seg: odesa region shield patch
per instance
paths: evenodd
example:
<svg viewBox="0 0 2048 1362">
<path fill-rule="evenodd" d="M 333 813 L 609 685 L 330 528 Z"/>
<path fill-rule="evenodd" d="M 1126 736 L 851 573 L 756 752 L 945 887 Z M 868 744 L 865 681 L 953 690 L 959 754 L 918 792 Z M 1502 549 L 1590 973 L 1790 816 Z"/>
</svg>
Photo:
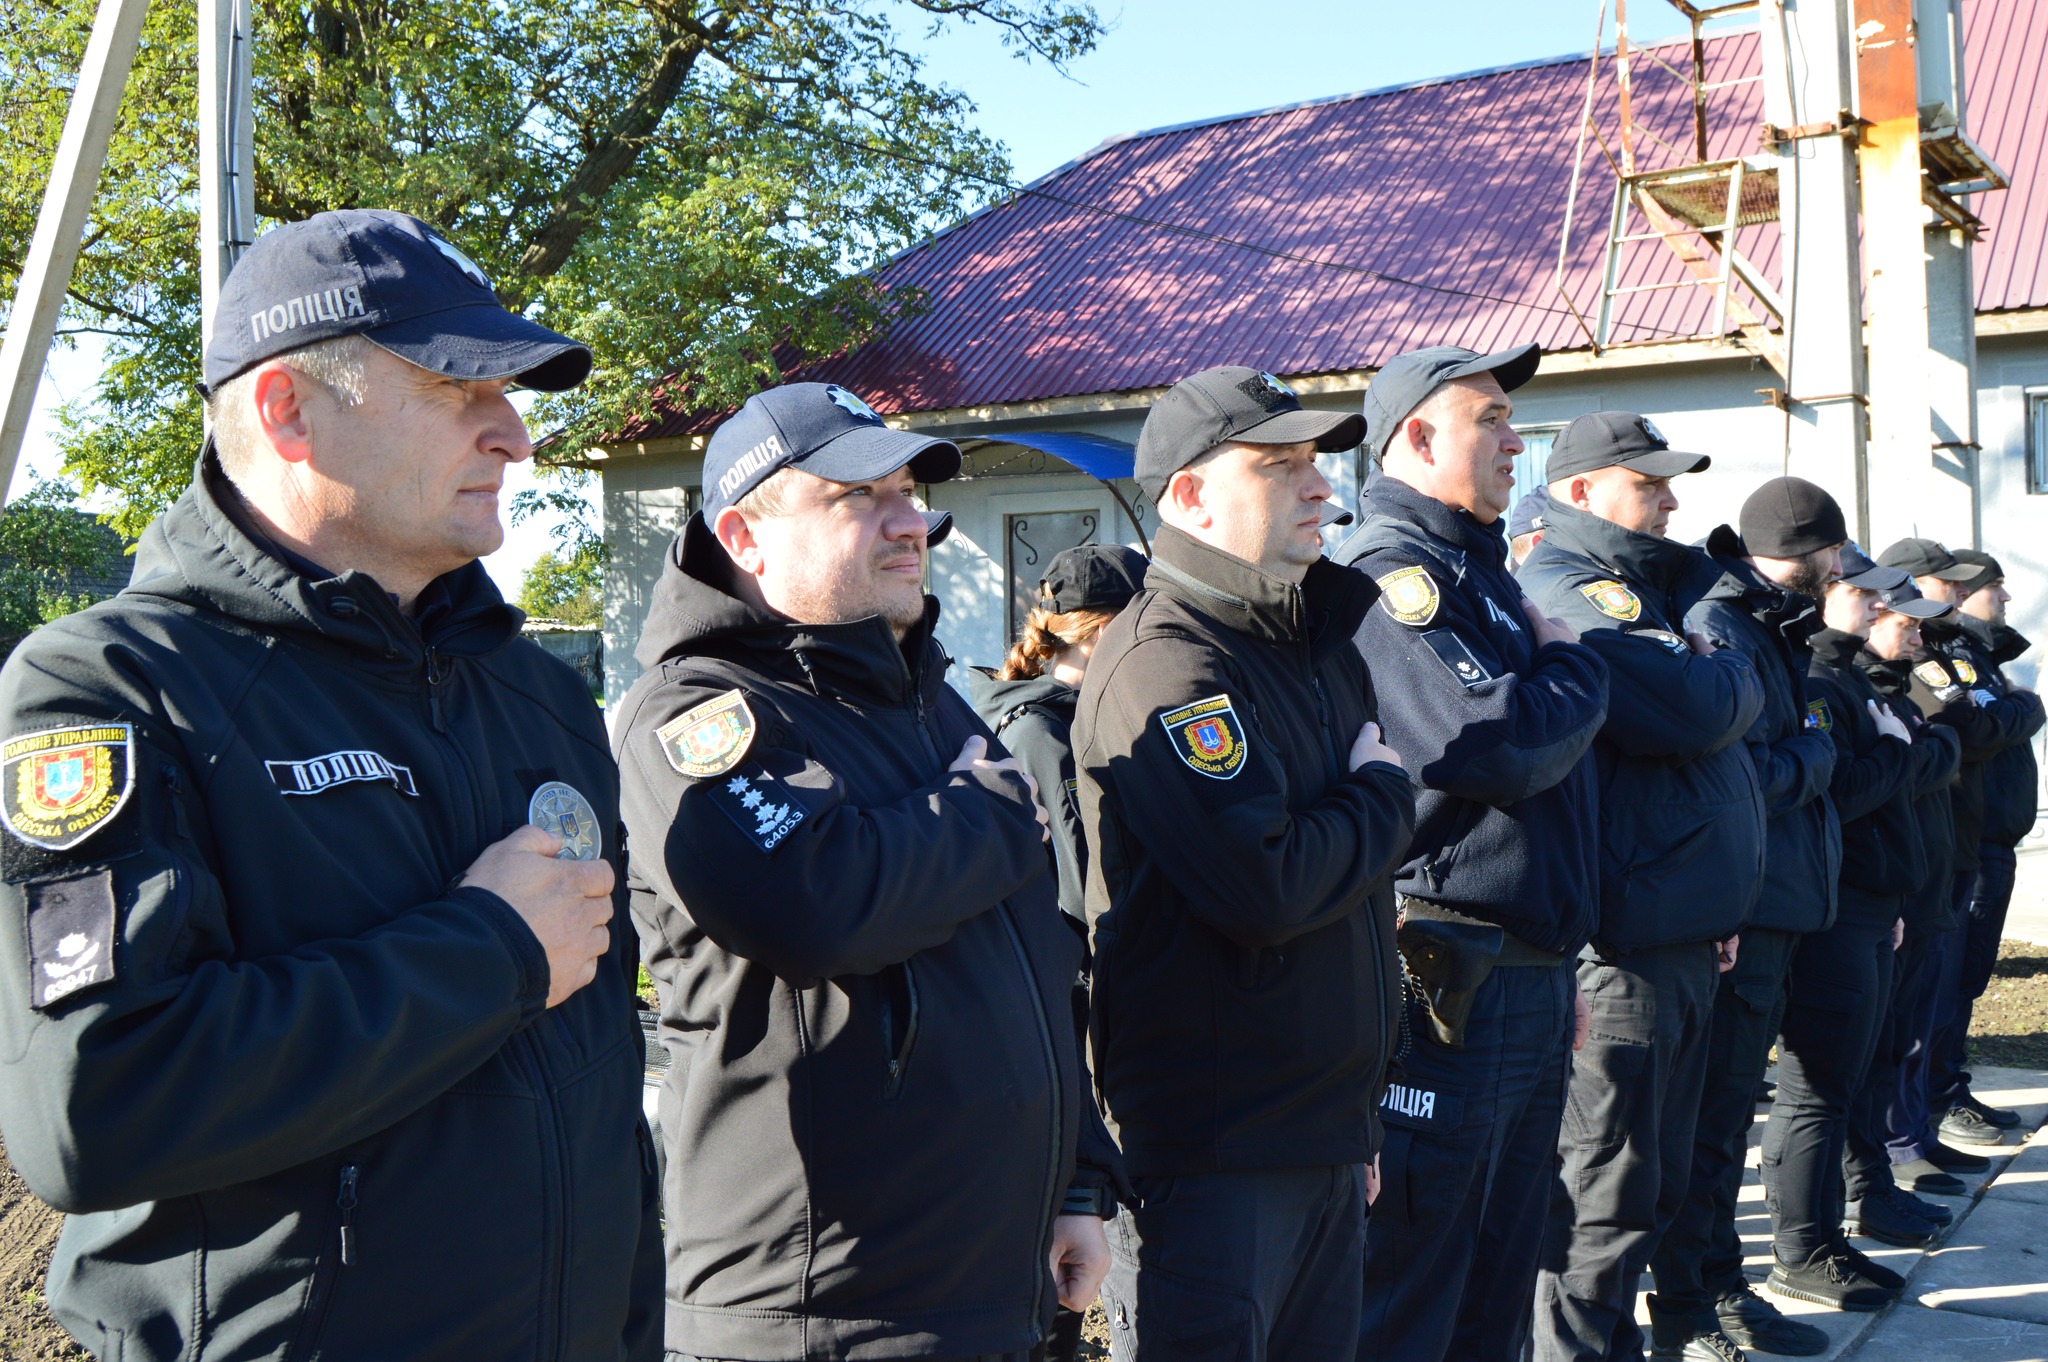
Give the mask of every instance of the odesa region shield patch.
<svg viewBox="0 0 2048 1362">
<path fill-rule="evenodd" d="M 746 754 L 757 725 L 743 693 L 736 688 L 690 709 L 656 730 L 656 736 L 668 761 L 679 774 L 700 779 L 720 775 L 733 768 Z"/>
<path fill-rule="evenodd" d="M 1381 594 L 1381 602 L 1389 614 L 1400 623 L 1411 626 L 1420 626 L 1429 623 L 1438 611 L 1440 600 L 1439 588 L 1424 567 L 1408 566 L 1391 572 L 1377 579 Z"/>
<path fill-rule="evenodd" d="M 1220 780 L 1232 779 L 1243 768 L 1247 754 L 1242 728 L 1228 695 L 1216 695 L 1158 716 L 1182 762 L 1200 774 Z"/>
<path fill-rule="evenodd" d="M 0 748 L 0 820 L 22 841 L 51 850 L 66 850 L 83 842 L 118 812 L 129 796 L 133 782 L 133 726 L 128 724 L 108 724 L 39 731 L 9 738 Z"/>
<path fill-rule="evenodd" d="M 1619 581 L 1609 579 L 1582 585 L 1579 589 L 1594 607 L 1610 617 L 1623 622 L 1633 622 L 1641 616 L 1641 601 L 1629 588 Z"/>
</svg>

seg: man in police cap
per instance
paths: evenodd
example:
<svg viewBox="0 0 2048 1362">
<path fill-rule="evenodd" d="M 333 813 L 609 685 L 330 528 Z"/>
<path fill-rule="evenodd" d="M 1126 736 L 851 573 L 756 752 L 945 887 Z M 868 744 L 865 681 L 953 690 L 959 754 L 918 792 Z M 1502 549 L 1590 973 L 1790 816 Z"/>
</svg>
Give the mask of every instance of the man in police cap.
<svg viewBox="0 0 2048 1362">
<path fill-rule="evenodd" d="M 277 228 L 258 240 L 227 280 L 204 365 L 213 430 L 190 487 L 143 538 L 130 586 L 111 601 L 38 631 L 13 654 L 0 681 L 5 745 L 0 844 L 0 1116 L 9 1156 L 37 1194 L 70 1213 L 50 1270 L 57 1319 L 99 1358 L 340 1357 L 649 1359 L 660 1355 L 654 1172 L 640 1105 L 642 1057 L 631 1012 L 635 953 L 621 918 L 616 780 L 600 718 L 580 678 L 526 640 L 477 558 L 501 544 L 497 497 L 506 468 L 532 452 L 507 386 L 567 389 L 589 372 L 589 351 L 502 308 L 480 270 L 428 224 L 396 213 L 342 210 Z"/>
<path fill-rule="evenodd" d="M 1394 358 L 1375 377 L 1365 396 L 1366 448 L 1381 468 L 1368 490 L 1363 523 L 1335 555 L 1376 579 L 1381 595 L 1355 635 L 1376 684 L 1389 740 L 1404 754 L 1417 795 L 1417 830 L 1397 882 L 1407 918 L 1403 948 L 1411 973 L 1410 1043 L 1380 1114 L 1390 1129 L 1380 1165 L 1387 1190 L 1369 1225 L 1361 1360 L 1517 1357 L 1528 1340 L 1537 1258 L 1554 1165 L 1576 1009 L 1573 965 L 1598 913 L 1597 780 L 1590 748 L 1607 712 L 1607 666 L 1565 625 L 1542 614 L 1508 573 L 1500 521 L 1513 487 L 1513 459 L 1524 447 L 1510 426 L 1510 392 L 1533 376 L 1540 356 L 1533 344 L 1491 356 L 1438 346 Z"/>
<path fill-rule="evenodd" d="M 1546 529 L 1550 500 L 1548 487 L 1540 485 L 1527 491 L 1515 502 L 1507 520 L 1511 562 L 1517 572 L 1543 537 Z"/>
<path fill-rule="evenodd" d="M 1399 997 L 1390 875 L 1408 841 L 1414 805 L 1398 755 L 1379 740 L 1373 685 L 1349 638 L 1375 595 L 1371 583 L 1322 559 L 1319 534 L 1330 490 L 1314 456 L 1357 444 L 1358 416 L 1305 409 L 1271 374 L 1228 365 L 1180 381 L 1147 414 L 1135 472 L 1161 514 L 1145 589 L 1103 633 L 1085 680 L 1075 730 L 1095 944 L 1094 1055 L 1141 1202 L 1112 1226 L 1113 1269 L 1104 1291 L 1115 1358 L 1323 1361 L 1349 1351 L 1358 1327 L 1368 1169 L 1381 1134 L 1374 1116 L 1394 1042 Z"/>
<path fill-rule="evenodd" d="M 1801 936 L 1832 924 L 1840 864 L 1840 830 L 1828 789 L 1835 762 L 1834 740 L 1812 723 L 1806 684 L 1813 635 L 1823 628 L 1818 603 L 1838 568 L 1848 529 L 1839 504 L 1817 484 L 1789 476 L 1766 481 L 1744 501 L 1736 524 L 1716 527 L 1704 545 L 1722 574 L 1687 616 L 1688 626 L 1718 649 L 1746 653 L 1764 685 L 1765 705 L 1745 739 L 1759 782 L 1766 817 L 1763 880 L 1734 964 L 1718 981 L 1687 1193 L 1651 1260 L 1657 1291 L 1649 1298 L 1654 1329 L 1663 1337 L 1724 1335 L 1738 1346 L 1787 1355 L 1816 1355 L 1829 1345 L 1823 1330 L 1789 1318 L 1747 1283 L 1735 1212 L 1759 1085 L 1782 1012 L 1786 977 Z"/>
<path fill-rule="evenodd" d="M 666 1151 L 667 1351 L 693 1359 L 1022 1358 L 1040 1343 L 1058 1305 L 1086 1310 L 1108 1263 L 1101 1218 L 1111 1211 L 1116 1158 L 1082 1081 L 1070 1001 L 1082 944 L 1059 914 L 1036 786 L 944 679 L 948 659 L 934 638 L 938 604 L 923 591 L 928 547 L 947 521 L 919 510 L 914 490 L 959 470 L 957 445 L 889 429 L 864 401 L 843 387 L 799 382 L 756 395 L 714 433 L 706 452 L 703 505 L 671 547 L 638 649 L 645 673 L 621 704 L 616 729 L 635 916 L 672 1060 L 659 1102 Z"/>
<path fill-rule="evenodd" d="M 2044 724 L 2040 697 L 2009 682 L 2001 668 L 2030 645 L 2003 622 L 2008 593 L 1997 560 L 1972 550 L 1950 551 L 1932 539 L 1908 538 L 1889 546 L 1879 557 L 1886 565 L 1908 571 L 1928 597 L 1958 606 L 1955 614 L 1923 625 L 1925 655 L 1914 671 L 1914 698 L 1934 722 L 1954 727 L 1963 745 L 1963 765 L 1953 803 L 1956 825 L 1957 905 L 1964 930 L 1942 941 L 1947 954 L 1934 965 L 1939 980 L 1928 1096 L 1934 1126 L 1893 1142 L 1892 1157 L 1926 1191 L 1940 1191 L 1962 1184 L 1953 1175 L 1989 1166 L 1980 1155 L 1948 1145 L 1942 1137 L 1966 1145 L 1996 1145 L 2020 1120 L 2018 1113 L 1985 1105 L 1970 1092 L 1965 1045 L 1973 1003 L 1988 985 L 2016 875 L 2015 847 L 2033 825 L 2038 781 L 2031 740 Z"/>
<path fill-rule="evenodd" d="M 1643 1339 L 1634 1319 L 1637 1279 L 1687 1190 L 1717 974 L 1736 960 L 1737 934 L 1758 893 L 1764 847 L 1763 807 L 1756 772 L 1743 739 L 1764 708 L 1763 686 L 1749 657 L 1686 632 L 1685 615 L 1722 576 L 1706 553 L 1668 538 L 1674 478 L 1707 468 L 1708 456 L 1673 450 L 1648 417 L 1608 410 L 1579 417 L 1558 433 L 1547 464 L 1552 500 L 1544 538 L 1518 574 L 1536 606 L 1565 620 L 1608 665 L 1609 710 L 1595 749 L 1601 776 L 1601 898 L 1598 925 L 1577 973 L 1591 1012 L 1590 1040 L 1575 1061 L 1537 1296 L 1536 1355 L 1549 1360 L 1639 1355 Z M 1655 1330 L 1656 1355 L 1716 1358 L 1687 1320 Z"/>
</svg>

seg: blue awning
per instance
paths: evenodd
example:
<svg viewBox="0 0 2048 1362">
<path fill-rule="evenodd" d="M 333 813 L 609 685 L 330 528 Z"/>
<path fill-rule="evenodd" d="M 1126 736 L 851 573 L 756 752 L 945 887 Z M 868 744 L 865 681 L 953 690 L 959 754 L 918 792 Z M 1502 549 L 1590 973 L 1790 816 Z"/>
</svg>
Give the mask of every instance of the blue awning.
<svg viewBox="0 0 2048 1362">
<path fill-rule="evenodd" d="M 1131 444 L 1111 438 L 1087 433 L 1032 431 L 982 437 L 966 437 L 958 441 L 964 452 L 993 445 L 1012 445 L 1041 452 L 1065 462 L 1089 476 L 1105 481 L 1132 478 L 1134 471 L 1135 448 Z"/>
</svg>

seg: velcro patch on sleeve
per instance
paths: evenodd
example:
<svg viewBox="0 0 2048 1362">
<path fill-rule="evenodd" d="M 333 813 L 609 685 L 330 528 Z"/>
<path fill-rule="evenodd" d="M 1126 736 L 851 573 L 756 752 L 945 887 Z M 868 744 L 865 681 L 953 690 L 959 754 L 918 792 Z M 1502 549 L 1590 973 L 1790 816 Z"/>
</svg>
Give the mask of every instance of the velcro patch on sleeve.
<svg viewBox="0 0 2048 1362">
<path fill-rule="evenodd" d="M 1825 733 L 1831 733 L 1834 723 L 1827 701 L 1823 697 L 1808 701 L 1806 728 Z"/>
<path fill-rule="evenodd" d="M 773 853 L 808 816 L 809 810 L 789 784 L 757 762 L 749 762 L 722 778 L 704 783 L 705 794 L 762 852 Z"/>
<path fill-rule="evenodd" d="M 668 762 L 681 775 L 701 779 L 722 775 L 737 766 L 746 755 L 758 725 L 742 691 L 734 689 L 690 709 L 657 729 L 656 737 Z"/>
<path fill-rule="evenodd" d="M 1468 690 L 1495 679 L 1472 653 L 1466 643 L 1453 630 L 1441 629 L 1424 632 L 1422 639 L 1459 682 Z"/>
<path fill-rule="evenodd" d="M 1438 1085 L 1424 1086 L 1417 1084 L 1391 1083 L 1382 1096 L 1379 1115 L 1385 1124 L 1410 1130 L 1447 1134 L 1456 1131 L 1462 1123 L 1462 1098 L 1460 1093 Z"/>
<path fill-rule="evenodd" d="M 111 870 L 103 867 L 89 873 L 62 879 L 38 881 L 25 886 L 32 1006 L 41 1011 L 69 996 L 114 982 L 116 912 Z"/>
<path fill-rule="evenodd" d="M 1690 646 L 1685 639 L 1667 630 L 1653 629 L 1637 629 L 1628 631 L 1629 636 L 1643 638 L 1661 645 L 1676 655 L 1683 656 L 1690 652 Z"/>
<path fill-rule="evenodd" d="M 1938 689 L 1952 684 L 1948 674 L 1938 661 L 1929 660 L 1914 666 L 1913 675 L 1925 685 Z"/>
<path fill-rule="evenodd" d="M 1429 623 L 1438 612 L 1441 598 L 1439 588 L 1426 569 L 1420 566 L 1409 566 L 1398 569 L 1376 579 L 1381 592 L 1380 602 L 1391 616 L 1402 624 L 1417 627 Z"/>
<path fill-rule="evenodd" d="M 1229 696 L 1220 694 L 1158 715 L 1159 719 L 1182 762 L 1196 772 L 1215 779 L 1226 780 L 1233 778 L 1243 769 L 1247 756 L 1243 727 L 1236 716 Z"/>
<path fill-rule="evenodd" d="M 1624 622 L 1633 622 L 1640 617 L 1642 609 L 1641 601 L 1630 588 L 1617 580 L 1606 579 L 1581 586 L 1578 591 L 1598 610 L 1613 619 Z"/>
<path fill-rule="evenodd" d="M 120 811 L 134 787 L 134 729 L 127 723 L 107 723 L 37 731 L 9 737 L 0 747 L 0 820 L 21 841 L 52 851 L 67 850 L 86 840 Z"/>
</svg>

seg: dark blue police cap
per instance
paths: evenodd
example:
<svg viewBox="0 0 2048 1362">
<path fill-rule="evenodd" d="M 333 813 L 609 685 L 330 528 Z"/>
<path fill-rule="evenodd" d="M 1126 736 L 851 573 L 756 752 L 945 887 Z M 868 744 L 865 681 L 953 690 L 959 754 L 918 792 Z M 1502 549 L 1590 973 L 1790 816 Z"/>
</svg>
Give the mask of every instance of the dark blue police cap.
<svg viewBox="0 0 2048 1362">
<path fill-rule="evenodd" d="M 933 483 L 949 480 L 961 467 L 961 450 L 950 440 L 891 429 L 861 397 L 838 385 L 794 382 L 755 394 L 713 434 L 707 444 L 703 472 L 703 516 L 707 526 L 778 470 L 789 466 L 833 482 L 859 482 L 881 477 L 907 465 L 916 482 Z M 946 522 L 945 516 L 927 516 L 934 544 Z"/>
<path fill-rule="evenodd" d="M 528 388 L 559 392 L 583 382 L 593 363 L 588 347 L 504 308 L 481 268 L 428 224 L 408 215 L 383 210 L 336 210 L 272 229 L 256 240 L 225 281 L 202 371 L 209 392 L 265 360 L 325 340 L 360 334 L 390 353 L 437 374 L 464 380 L 516 380 Z"/>
</svg>

